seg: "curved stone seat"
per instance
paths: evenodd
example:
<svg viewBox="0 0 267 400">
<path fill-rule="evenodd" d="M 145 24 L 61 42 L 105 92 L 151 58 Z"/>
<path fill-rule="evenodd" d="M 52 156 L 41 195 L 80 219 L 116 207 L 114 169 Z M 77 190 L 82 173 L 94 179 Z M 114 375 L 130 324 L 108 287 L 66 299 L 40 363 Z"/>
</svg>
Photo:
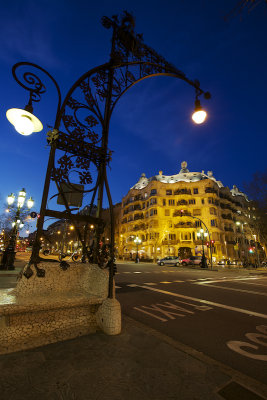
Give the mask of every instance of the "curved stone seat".
<svg viewBox="0 0 267 400">
<path fill-rule="evenodd" d="M 114 299 L 108 299 L 108 271 L 100 269 L 97 265 L 78 263 L 73 263 L 65 272 L 59 267 L 59 263 L 48 262 L 39 264 L 38 268 L 44 268 L 46 273 L 44 278 L 37 277 L 34 269 L 34 275 L 28 280 L 23 274 L 15 289 L 8 289 L 0 290 L 0 354 L 12 352 L 68 339 L 95 332 L 100 329 L 109 334 L 119 334 L 121 327 L 121 313 L 119 303 Z"/>
</svg>

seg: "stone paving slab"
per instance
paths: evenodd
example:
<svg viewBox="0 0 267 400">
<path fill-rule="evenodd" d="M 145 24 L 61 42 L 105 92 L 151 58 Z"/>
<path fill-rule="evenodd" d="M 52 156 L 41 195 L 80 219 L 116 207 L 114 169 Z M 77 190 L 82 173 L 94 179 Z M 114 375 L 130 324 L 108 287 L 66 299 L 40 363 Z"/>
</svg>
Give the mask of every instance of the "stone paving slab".
<svg viewBox="0 0 267 400">
<path fill-rule="evenodd" d="M 223 371 L 211 363 L 193 356 L 189 353 L 172 344 L 172 340 L 168 341 L 162 339 L 161 334 L 153 334 L 153 330 L 124 316 L 122 334 L 115 336 L 108 336 L 102 333 L 98 333 L 48 345 L 30 350 L 0 356 L 0 400 L 130 400 L 224 400 L 217 392 L 229 386 L 232 381 L 231 373 L 227 370 Z"/>
<path fill-rule="evenodd" d="M 124 321 L 124 326 L 122 334 L 117 336 L 109 336 L 99 333 L 45 346 L 31 350 L 0 356 L 0 394 L 1 400 L 52 400 L 56 399 L 65 400 L 126 400 L 172 400 L 176 399 L 201 400 L 218 400 L 222 398 L 215 391 L 230 380 L 228 376 L 180 351 L 152 336 L 138 327 Z"/>
</svg>

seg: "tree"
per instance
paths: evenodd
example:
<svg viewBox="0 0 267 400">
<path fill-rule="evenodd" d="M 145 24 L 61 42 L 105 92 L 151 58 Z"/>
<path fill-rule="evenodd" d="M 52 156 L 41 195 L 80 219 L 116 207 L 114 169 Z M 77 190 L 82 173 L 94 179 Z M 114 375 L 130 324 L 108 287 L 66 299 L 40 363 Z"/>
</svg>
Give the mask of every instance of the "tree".
<svg viewBox="0 0 267 400">
<path fill-rule="evenodd" d="M 245 191 L 252 200 L 251 206 L 252 205 L 254 219 L 253 220 L 253 225 L 255 228 L 256 232 L 258 232 L 259 240 L 265 244 L 265 247 L 267 247 L 267 169 L 262 172 L 255 172 L 251 181 L 244 184 Z"/>
<path fill-rule="evenodd" d="M 267 5 L 267 0 L 239 0 L 231 11 L 225 16 L 225 20 L 227 20 L 236 16 L 237 15 L 242 15 L 243 12 L 245 12 L 249 13 L 255 9 L 259 4 L 265 2 Z"/>
</svg>

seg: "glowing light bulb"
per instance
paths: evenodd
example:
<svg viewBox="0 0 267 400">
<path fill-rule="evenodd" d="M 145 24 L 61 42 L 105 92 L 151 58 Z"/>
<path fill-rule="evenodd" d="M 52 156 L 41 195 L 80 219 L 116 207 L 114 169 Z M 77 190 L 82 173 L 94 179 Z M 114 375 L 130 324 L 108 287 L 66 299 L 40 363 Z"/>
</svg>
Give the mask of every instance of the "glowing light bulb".
<svg viewBox="0 0 267 400">
<path fill-rule="evenodd" d="M 192 120 L 197 124 L 201 124 L 206 120 L 207 114 L 204 110 L 202 110 L 194 112 L 192 116 Z"/>
<path fill-rule="evenodd" d="M 34 125 L 30 117 L 25 115 L 21 115 L 21 117 L 16 120 L 15 125 L 14 125 L 17 132 L 21 134 L 26 136 L 32 134 L 34 130 Z"/>
</svg>

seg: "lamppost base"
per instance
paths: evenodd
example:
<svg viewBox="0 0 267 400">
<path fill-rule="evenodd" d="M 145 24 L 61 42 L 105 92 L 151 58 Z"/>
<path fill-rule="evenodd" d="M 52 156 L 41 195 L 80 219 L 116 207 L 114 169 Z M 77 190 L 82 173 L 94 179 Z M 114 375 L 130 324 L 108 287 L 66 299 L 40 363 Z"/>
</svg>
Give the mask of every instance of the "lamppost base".
<svg viewBox="0 0 267 400">
<path fill-rule="evenodd" d="M 13 266 L 0 265 L 0 270 L 15 270 L 15 267 Z"/>
<path fill-rule="evenodd" d="M 7 250 L 3 252 L 0 268 L 0 270 L 14 270 L 15 268 L 14 264 L 15 256 L 16 252 L 15 251 L 11 251 Z"/>
</svg>

